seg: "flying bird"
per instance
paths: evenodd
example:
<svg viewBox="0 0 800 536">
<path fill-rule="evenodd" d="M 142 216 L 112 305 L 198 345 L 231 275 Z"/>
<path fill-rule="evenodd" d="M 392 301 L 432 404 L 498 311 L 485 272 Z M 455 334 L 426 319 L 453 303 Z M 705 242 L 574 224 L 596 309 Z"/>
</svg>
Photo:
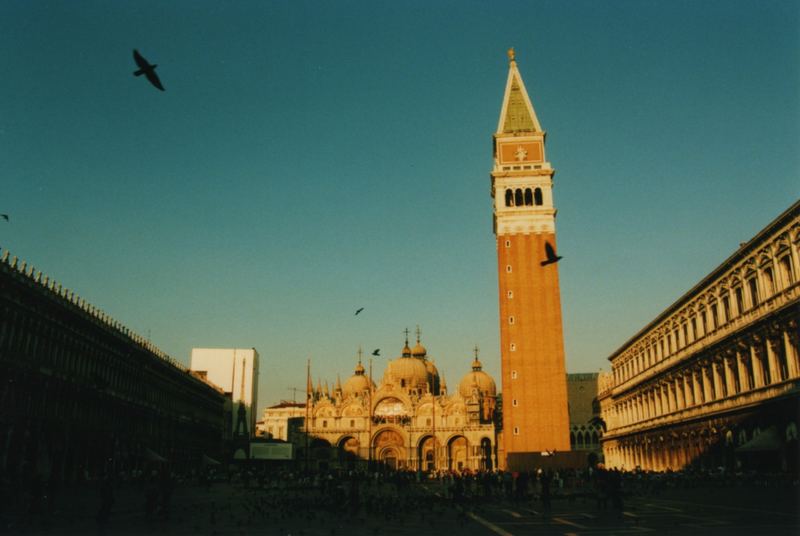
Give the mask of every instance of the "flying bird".
<svg viewBox="0 0 800 536">
<path fill-rule="evenodd" d="M 379 356 L 380 349 L 376 349 L 372 352 L 372 356 Z"/>
<path fill-rule="evenodd" d="M 141 76 L 143 73 L 153 86 L 162 91 L 166 91 L 163 87 L 159 78 L 155 72 L 156 64 L 151 65 L 145 58 L 140 55 L 138 51 L 134 48 L 133 53 L 134 59 L 139 69 L 133 73 L 136 76 Z"/>
<path fill-rule="evenodd" d="M 364 310 L 364 307 L 360 307 L 362 308 L 357 309 L 355 313 L 355 315 L 357 315 Z"/>
<path fill-rule="evenodd" d="M 559 261 L 563 257 L 556 255 L 555 251 L 549 242 L 545 242 L 545 251 L 547 259 L 540 262 L 541 266 L 545 266 L 549 264 L 553 264 Z"/>
<path fill-rule="evenodd" d="M 9 215 L 7 214 L 0 214 L 0 218 L 4 219 L 5 221 L 10 222 Z"/>
</svg>

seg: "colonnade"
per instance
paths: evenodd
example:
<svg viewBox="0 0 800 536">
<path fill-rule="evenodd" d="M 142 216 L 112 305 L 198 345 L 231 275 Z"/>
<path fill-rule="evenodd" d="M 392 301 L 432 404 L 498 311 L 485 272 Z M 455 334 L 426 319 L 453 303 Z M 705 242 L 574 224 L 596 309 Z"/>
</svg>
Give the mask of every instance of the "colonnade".
<svg viewBox="0 0 800 536">
<path fill-rule="evenodd" d="M 798 350 L 798 334 L 796 321 L 791 320 L 778 327 L 772 325 L 772 332 L 768 334 L 756 333 L 737 340 L 722 351 L 701 356 L 688 362 L 684 367 L 659 377 L 637 389 L 628 396 L 615 403 L 607 417 L 607 425 L 613 429 L 639 424 L 652 419 L 727 398 L 800 377 L 800 356 Z"/>
<path fill-rule="evenodd" d="M 199 462 L 203 454 L 220 456 L 225 405 L 224 395 L 130 332 L 99 314 L 97 309 L 81 300 L 80 305 L 40 275 L 34 276 L 4 254 L 0 259 L 0 473 L 20 478 L 38 473 L 57 480 L 69 480 L 87 475 L 98 476 L 111 469 L 129 469 L 142 461 L 145 449 L 151 449 L 179 464 Z"/>
</svg>

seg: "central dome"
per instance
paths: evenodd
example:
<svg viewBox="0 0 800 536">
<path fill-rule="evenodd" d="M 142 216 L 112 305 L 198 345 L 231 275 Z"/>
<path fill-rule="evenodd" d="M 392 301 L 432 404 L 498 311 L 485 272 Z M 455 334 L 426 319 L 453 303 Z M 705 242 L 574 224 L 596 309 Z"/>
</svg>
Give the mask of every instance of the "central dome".
<svg viewBox="0 0 800 536">
<path fill-rule="evenodd" d="M 424 392 L 427 388 L 428 382 L 428 371 L 424 361 L 413 357 L 401 357 L 389 362 L 386 373 L 386 378 L 402 388 L 411 389 L 417 389 Z"/>
</svg>

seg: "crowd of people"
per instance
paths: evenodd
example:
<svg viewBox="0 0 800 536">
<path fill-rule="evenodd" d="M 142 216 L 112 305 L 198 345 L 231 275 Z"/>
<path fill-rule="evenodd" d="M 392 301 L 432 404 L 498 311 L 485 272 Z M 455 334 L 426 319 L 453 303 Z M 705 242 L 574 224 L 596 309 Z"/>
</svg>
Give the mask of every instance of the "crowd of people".
<svg viewBox="0 0 800 536">
<path fill-rule="evenodd" d="M 305 470 L 302 465 L 204 465 L 184 473 L 174 473 L 167 464 L 158 463 L 130 472 L 106 472 L 102 477 L 79 483 L 84 492 L 96 493 L 95 522 L 102 527 L 112 518 L 118 492 L 125 490 L 126 497 L 141 496 L 141 515 L 155 523 L 170 518 L 173 491 L 177 488 L 211 489 L 221 481 L 244 496 L 242 504 L 250 516 L 271 515 L 281 519 L 303 512 L 307 517 L 326 512 L 348 517 L 366 514 L 388 520 L 417 511 L 434 523 L 443 511 L 459 512 L 474 511 L 495 503 L 524 505 L 544 516 L 549 516 L 554 501 L 579 501 L 596 506 L 596 511 L 622 515 L 625 497 L 657 495 L 668 489 L 695 488 L 721 486 L 799 486 L 796 477 L 750 473 L 727 473 L 723 470 L 711 471 L 647 472 L 639 470 L 628 472 L 604 468 L 602 464 L 580 469 L 509 471 L 440 470 L 429 472 L 380 468 Z M 25 514 L 28 520 L 50 516 L 57 501 L 58 486 L 33 475 L 20 485 L 2 479 L 3 518 L 8 519 L 10 514 Z M 223 505 L 213 503 L 208 509 L 209 523 L 214 522 Z"/>
</svg>

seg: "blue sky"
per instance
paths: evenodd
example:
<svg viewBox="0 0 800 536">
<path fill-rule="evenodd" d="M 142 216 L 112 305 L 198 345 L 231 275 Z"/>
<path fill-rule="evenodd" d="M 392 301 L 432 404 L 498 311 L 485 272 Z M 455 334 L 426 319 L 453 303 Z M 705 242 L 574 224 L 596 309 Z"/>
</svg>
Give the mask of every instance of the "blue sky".
<svg viewBox="0 0 800 536">
<path fill-rule="evenodd" d="M 556 169 L 555 188 L 567 367 L 570 372 L 598 371 L 614 350 L 797 199 L 800 192 L 800 6 L 794 1 L 359 2 L 136 2 L 5 1 L 0 6 L 0 212 L 11 214 L 11 223 L 0 226 L 0 243 L 186 363 L 192 347 L 255 347 L 261 354 L 260 406 L 291 397 L 290 387 L 304 387 L 306 357 L 311 357 L 314 377 L 350 376 L 359 344 L 394 358 L 402 346 L 402 329 L 420 324 L 424 342 L 452 389 L 469 369 L 473 345 L 480 345 L 483 365 L 499 381 L 497 278 L 489 189 L 492 132 L 496 128 L 507 71 L 506 49 L 511 45 L 547 138 L 547 156 Z M 165 93 L 134 77 L 133 47 L 158 66 Z M 386 357 L 374 365 L 380 375 Z"/>
</svg>

